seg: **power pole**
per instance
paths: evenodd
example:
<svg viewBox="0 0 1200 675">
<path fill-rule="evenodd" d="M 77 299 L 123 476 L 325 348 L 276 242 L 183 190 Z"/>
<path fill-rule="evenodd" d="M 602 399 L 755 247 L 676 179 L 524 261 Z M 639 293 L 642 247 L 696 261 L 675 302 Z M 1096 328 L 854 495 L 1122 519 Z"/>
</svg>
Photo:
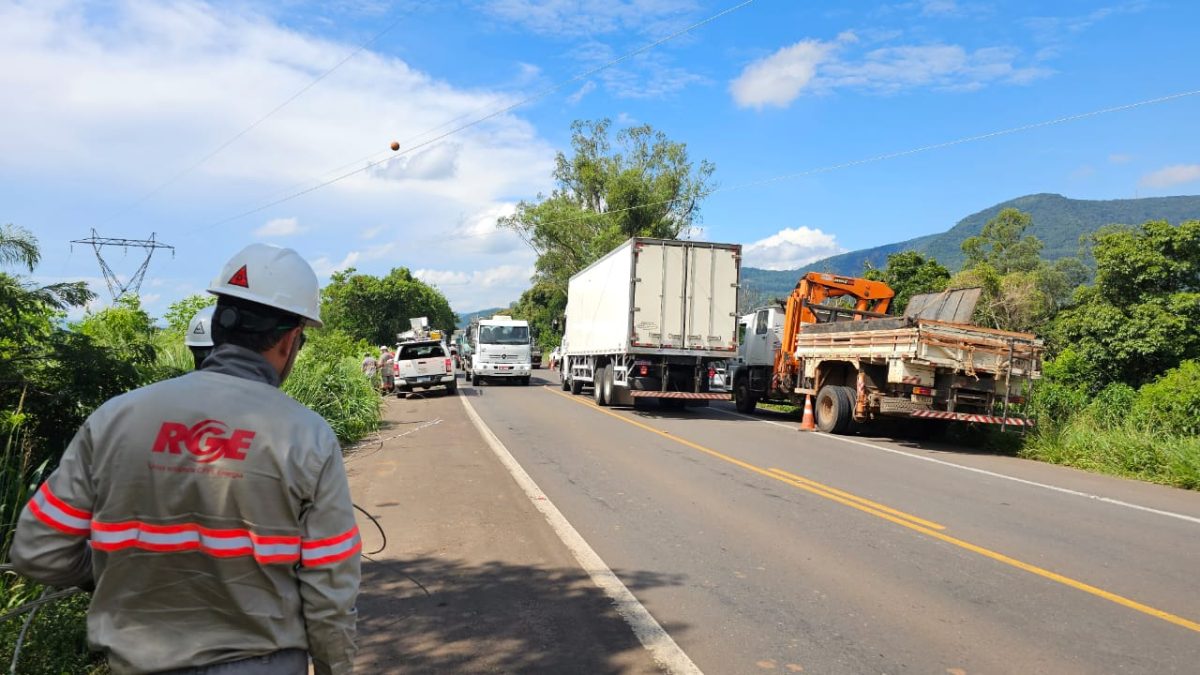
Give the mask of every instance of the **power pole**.
<svg viewBox="0 0 1200 675">
<path fill-rule="evenodd" d="M 174 258 L 174 247 L 157 241 L 153 232 L 147 240 L 100 237 L 93 227 L 90 238 L 72 241 L 71 243 L 87 244 L 92 246 L 109 290 L 114 302 L 130 291 L 137 295 L 155 249 L 170 249 Z M 102 255 L 102 247 L 122 247 L 127 254 L 129 248 L 142 248 L 145 252 L 145 258 L 126 284 L 122 284 L 117 276 Z"/>
</svg>

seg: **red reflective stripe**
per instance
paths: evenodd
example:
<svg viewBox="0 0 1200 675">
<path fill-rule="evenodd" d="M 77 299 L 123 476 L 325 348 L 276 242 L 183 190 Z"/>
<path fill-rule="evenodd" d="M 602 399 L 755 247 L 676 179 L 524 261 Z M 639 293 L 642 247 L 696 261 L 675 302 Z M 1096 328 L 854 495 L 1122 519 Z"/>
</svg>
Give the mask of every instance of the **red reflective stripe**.
<svg viewBox="0 0 1200 675">
<path fill-rule="evenodd" d="M 350 557 L 358 553 L 363 546 L 360 540 L 355 545 L 343 552 L 324 557 L 304 561 L 303 564 L 306 567 L 312 567 L 337 562 Z"/>
<path fill-rule="evenodd" d="M 50 489 L 48 482 L 42 484 L 40 491 L 49 502 L 62 511 L 67 514 L 78 518 L 90 520 L 92 515 L 90 512 L 75 508 L 67 504 L 54 495 Z"/>
<path fill-rule="evenodd" d="M 77 528 L 61 523 L 45 513 L 42 509 L 36 502 L 31 500 L 28 504 L 30 511 L 38 520 L 54 529 L 67 534 L 85 536 L 90 534 L 90 530 Z"/>
<path fill-rule="evenodd" d="M 152 552 L 168 553 L 177 552 L 196 552 L 217 558 L 226 558 L 241 557 L 253 555 L 256 561 L 266 564 L 285 562 L 297 562 L 300 558 L 300 553 L 290 554 L 260 555 L 256 553 L 252 547 L 237 549 L 212 549 L 205 547 L 199 542 L 191 542 L 176 544 L 157 544 L 135 540 L 113 543 L 92 542 L 92 548 L 108 552 L 122 550 L 128 548 L 135 548 Z"/>
<path fill-rule="evenodd" d="M 91 524 L 94 530 L 107 532 L 117 532 L 136 529 L 153 534 L 175 534 L 194 531 L 208 537 L 222 538 L 248 537 L 255 543 L 267 545 L 278 544 L 294 545 L 300 543 L 302 537 L 296 536 L 281 536 L 259 535 L 249 530 L 241 529 L 228 529 L 222 530 L 206 528 L 192 523 L 173 525 L 158 525 L 136 521 L 125 521 L 117 523 L 106 523 L 93 520 Z"/>
<path fill-rule="evenodd" d="M 333 545 L 344 541 L 354 536 L 358 533 L 358 528 L 355 526 L 349 530 L 339 535 L 325 539 L 313 540 L 305 540 L 302 544 L 302 548 L 306 549 L 317 548 Z"/>
</svg>

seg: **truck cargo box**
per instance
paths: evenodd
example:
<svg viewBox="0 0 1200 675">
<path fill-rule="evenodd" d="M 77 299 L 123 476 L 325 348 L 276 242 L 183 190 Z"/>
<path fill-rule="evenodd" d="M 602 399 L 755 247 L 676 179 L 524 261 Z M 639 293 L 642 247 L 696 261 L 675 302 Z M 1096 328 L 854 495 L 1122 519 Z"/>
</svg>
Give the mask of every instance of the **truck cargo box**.
<svg viewBox="0 0 1200 675">
<path fill-rule="evenodd" d="M 626 354 L 655 354 L 727 358 L 737 351 L 737 305 L 741 250 L 740 245 L 703 242 L 634 238 L 623 244 L 569 279 L 564 350 L 573 355 Z"/>
</svg>

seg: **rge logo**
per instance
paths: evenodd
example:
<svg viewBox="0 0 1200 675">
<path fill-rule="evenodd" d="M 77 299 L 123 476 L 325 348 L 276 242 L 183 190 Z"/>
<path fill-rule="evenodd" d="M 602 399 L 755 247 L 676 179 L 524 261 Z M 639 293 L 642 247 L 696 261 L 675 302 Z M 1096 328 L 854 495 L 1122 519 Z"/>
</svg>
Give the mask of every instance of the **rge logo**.
<svg viewBox="0 0 1200 675">
<path fill-rule="evenodd" d="M 190 427 L 181 423 L 168 421 L 163 423 L 153 446 L 153 452 L 160 453 L 181 454 L 184 448 L 192 455 L 194 460 L 201 463 L 210 463 L 222 458 L 237 460 L 244 460 L 246 456 L 244 451 L 248 449 L 255 435 L 253 431 L 237 429 L 230 433 L 229 426 L 218 420 L 206 419 Z"/>
</svg>

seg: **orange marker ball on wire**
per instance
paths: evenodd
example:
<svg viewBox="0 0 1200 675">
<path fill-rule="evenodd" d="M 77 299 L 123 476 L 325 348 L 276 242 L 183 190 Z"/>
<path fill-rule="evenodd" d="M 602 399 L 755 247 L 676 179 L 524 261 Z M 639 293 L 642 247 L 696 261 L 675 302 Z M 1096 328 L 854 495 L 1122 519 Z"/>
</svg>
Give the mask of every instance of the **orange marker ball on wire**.
<svg viewBox="0 0 1200 675">
<path fill-rule="evenodd" d="M 393 141 L 390 145 L 391 150 L 395 151 L 399 151 L 400 146 L 399 142 Z"/>
</svg>

